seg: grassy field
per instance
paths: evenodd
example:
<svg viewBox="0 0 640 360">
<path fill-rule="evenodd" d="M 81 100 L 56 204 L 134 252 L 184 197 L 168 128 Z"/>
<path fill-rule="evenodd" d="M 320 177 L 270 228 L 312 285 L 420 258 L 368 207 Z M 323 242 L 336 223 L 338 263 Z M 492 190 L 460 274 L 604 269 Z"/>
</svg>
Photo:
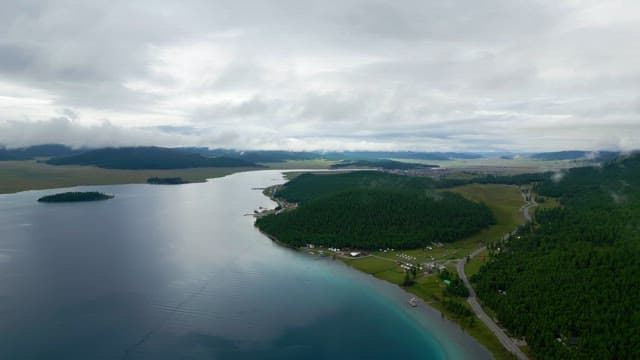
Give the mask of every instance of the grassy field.
<svg viewBox="0 0 640 360">
<path fill-rule="evenodd" d="M 31 161 L 0 161 L 0 193 L 10 193 L 27 190 L 66 187 L 81 185 L 103 185 L 110 184 L 143 183 L 150 177 L 179 177 L 192 182 L 203 182 L 208 178 L 221 177 L 236 172 L 250 170 L 245 168 L 202 168 L 167 170 L 123 170 L 105 169 L 88 166 L 57 166 Z"/>
<path fill-rule="evenodd" d="M 128 170 L 106 169 L 89 166 L 56 166 L 38 162 L 34 160 L 26 161 L 0 161 L 0 193 L 11 193 L 28 190 L 67 187 L 81 185 L 101 185 L 114 184 L 145 183 L 149 177 L 180 177 L 191 182 L 203 182 L 210 178 L 220 177 L 233 173 L 242 171 L 255 170 L 255 168 L 198 168 L 163 170 Z M 305 160 L 263 164 L 273 169 L 327 169 L 335 162 L 324 160 Z"/>
<path fill-rule="evenodd" d="M 487 250 L 484 250 L 475 257 L 465 264 L 465 273 L 466 273 L 468 277 L 470 277 L 477 273 L 482 266 L 488 259 L 488 257 Z"/>
<path fill-rule="evenodd" d="M 420 264 L 434 261 L 439 264 L 445 265 L 449 271 L 455 273 L 455 259 L 463 259 L 469 254 L 486 243 L 500 238 L 525 221 L 520 209 L 525 203 L 517 186 L 486 184 L 488 185 L 472 184 L 445 190 L 455 192 L 472 200 L 485 202 L 495 214 L 497 220 L 496 224 L 471 237 L 450 244 L 432 245 L 431 248 L 397 251 L 381 251 L 373 252 L 371 256 L 353 259 L 341 258 L 344 262 L 353 267 L 381 279 L 401 286 L 404 278 L 404 272 L 396 261 L 410 262 L 416 264 Z M 477 339 L 490 350 L 496 359 L 512 359 L 513 357 L 499 342 L 490 330 L 479 320 L 469 323 L 467 318 L 460 318 L 445 309 L 442 303 L 446 286 L 442 280 L 436 275 L 421 275 L 417 277 L 415 284 L 404 289 L 421 298 L 451 319 L 458 322 L 465 331 Z M 469 275 L 475 274 L 486 260 L 486 252 L 483 252 L 465 265 L 465 272 Z M 468 307 L 466 301 L 458 298 L 459 302 Z"/>
<path fill-rule="evenodd" d="M 493 184 L 472 184 L 445 190 L 455 192 L 471 200 L 484 202 L 489 207 L 496 217 L 497 224 L 479 233 L 467 240 L 477 240 L 477 242 L 485 242 L 499 239 L 505 234 L 510 232 L 525 221 L 524 217 L 520 209 L 525 203 L 517 186 Z"/>
<path fill-rule="evenodd" d="M 539 171 L 543 171 L 581 166 L 589 163 L 584 160 L 566 160 L 544 161 L 523 157 L 511 159 L 506 159 L 495 157 L 488 158 L 468 159 L 459 159 L 440 161 L 422 160 L 412 160 L 412 162 L 428 163 L 447 168 L 464 168 L 487 167 L 523 168 L 532 169 Z M 401 161 L 403 159 L 395 159 Z"/>
<path fill-rule="evenodd" d="M 533 210 L 545 209 L 549 209 L 553 208 L 558 207 L 560 206 L 560 202 L 555 198 L 545 197 L 543 202 L 539 202 L 537 207 Z"/>
</svg>

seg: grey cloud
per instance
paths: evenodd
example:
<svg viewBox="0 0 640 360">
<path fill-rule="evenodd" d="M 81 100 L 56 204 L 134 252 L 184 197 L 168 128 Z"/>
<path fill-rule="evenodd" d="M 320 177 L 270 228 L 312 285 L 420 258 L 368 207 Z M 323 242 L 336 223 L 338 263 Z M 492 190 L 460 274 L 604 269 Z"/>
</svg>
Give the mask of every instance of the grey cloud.
<svg viewBox="0 0 640 360">
<path fill-rule="evenodd" d="M 639 49 L 631 45 L 640 33 L 640 11 L 634 1 L 624 1 L 623 13 L 606 3 L 509 0 L 469 1 L 380 0 L 304 1 L 289 0 L 249 1 L 221 1 L 192 0 L 183 2 L 102 0 L 89 2 L 59 1 L 23 1 L 4 4 L 0 17 L 0 105 L 2 116 L 0 142 L 8 144 L 62 141 L 82 145 L 99 130 L 106 134 L 97 137 L 101 143 L 232 146 L 239 148 L 360 149 L 368 147 L 385 149 L 426 150 L 486 149 L 531 150 L 607 147 L 632 148 L 640 136 L 638 95 L 640 74 Z M 592 7 L 599 4 L 597 17 Z"/>
</svg>

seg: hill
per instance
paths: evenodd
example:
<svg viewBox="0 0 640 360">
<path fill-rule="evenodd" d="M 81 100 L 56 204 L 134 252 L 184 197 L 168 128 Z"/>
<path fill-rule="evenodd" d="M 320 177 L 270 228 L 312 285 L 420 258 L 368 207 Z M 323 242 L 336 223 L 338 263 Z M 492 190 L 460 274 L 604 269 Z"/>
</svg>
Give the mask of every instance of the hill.
<svg viewBox="0 0 640 360">
<path fill-rule="evenodd" d="M 258 150 L 249 150 L 213 149 L 193 147 L 185 147 L 180 149 L 186 152 L 195 153 L 208 157 L 215 156 L 221 156 L 237 158 L 258 163 L 273 163 L 282 162 L 290 160 L 305 160 L 324 159 L 336 161 L 358 161 L 362 160 L 369 161 L 376 161 L 386 159 L 429 160 L 436 160 L 443 161 L 457 159 L 475 159 L 482 158 L 483 155 L 472 153 L 438 152 L 386 151 L 388 152 L 372 151 L 355 151 L 333 152 L 309 152 Z"/>
<path fill-rule="evenodd" d="M 542 161 L 550 161 L 573 160 L 578 160 L 582 159 L 589 160 L 610 160 L 615 158 L 621 154 L 619 152 L 605 151 L 598 151 L 594 152 L 590 151 L 560 151 L 558 152 L 549 152 L 539 153 L 531 155 L 531 158 Z"/>
<path fill-rule="evenodd" d="M 67 146 L 58 144 L 46 144 L 40 145 L 13 149 L 0 148 L 0 161 L 5 160 L 30 160 L 39 157 L 43 157 L 66 156 L 79 153 L 82 150 L 75 150 Z"/>
<path fill-rule="evenodd" d="M 260 150 L 245 151 L 228 149 L 215 149 L 187 147 L 183 148 L 177 148 L 185 152 L 198 154 L 207 157 L 225 157 L 241 159 L 247 161 L 257 163 L 275 163 L 284 162 L 290 160 L 309 160 L 318 159 L 322 157 L 319 153 L 309 152 L 278 151 Z"/>
<path fill-rule="evenodd" d="M 291 200 L 301 201 L 301 205 L 295 209 L 259 218 L 255 223 L 262 231 L 289 245 L 300 246 L 310 243 L 317 245 L 363 249 L 394 248 L 416 248 L 425 246 L 433 242 L 449 242 L 463 238 L 495 222 L 493 215 L 486 205 L 470 201 L 457 194 L 434 191 L 432 180 L 371 172 L 357 172 L 346 174 L 318 175 L 307 174 L 295 178 L 275 195 Z"/>
<path fill-rule="evenodd" d="M 373 151 L 346 151 L 344 152 L 332 152 L 324 153 L 323 157 L 330 160 L 368 160 L 391 159 L 405 159 L 420 160 L 443 161 L 458 159 L 476 159 L 483 158 L 483 155 L 472 153 L 444 152 L 424 152 L 402 151 L 389 151 L 385 152 Z"/>
<path fill-rule="evenodd" d="M 417 191 L 431 192 L 437 182 L 429 178 L 410 177 L 397 175 L 374 171 L 355 171 L 353 172 L 334 174 L 315 174 L 309 173 L 303 174 L 291 180 L 276 192 L 275 196 L 286 200 L 290 202 L 301 203 L 333 193 L 356 188 L 372 189 L 377 188 L 399 188 Z"/>
<path fill-rule="evenodd" d="M 538 358 L 580 359 L 585 358 L 614 359 L 633 358 L 640 354 L 640 306 L 637 290 L 640 286 L 640 220 L 640 156 L 635 155 L 612 161 L 602 167 L 571 168 L 564 176 L 544 180 L 537 188 L 539 195 L 558 197 L 561 207 L 536 212 L 537 225 L 525 229 L 515 238 L 506 243 L 497 243 L 490 247 L 496 256 L 472 279 L 482 301 L 495 311 L 501 323 L 517 336 L 524 336 Z"/>
<path fill-rule="evenodd" d="M 209 158 L 196 154 L 188 153 L 175 149 L 156 147 L 125 147 L 121 148 L 107 148 L 88 151 L 80 154 L 53 158 L 45 162 L 54 165 L 88 165 L 111 169 L 175 169 L 209 167 L 259 167 L 254 163 L 238 159 L 223 157 Z"/>
</svg>

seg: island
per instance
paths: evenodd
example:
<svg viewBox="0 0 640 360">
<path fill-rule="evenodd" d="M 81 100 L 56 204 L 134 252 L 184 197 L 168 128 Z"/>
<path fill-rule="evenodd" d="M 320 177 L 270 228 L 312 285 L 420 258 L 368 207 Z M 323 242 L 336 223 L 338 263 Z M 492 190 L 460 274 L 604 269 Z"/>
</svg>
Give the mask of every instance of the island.
<svg viewBox="0 0 640 360">
<path fill-rule="evenodd" d="M 180 177 L 163 177 L 165 178 L 157 177 L 147 178 L 147 183 L 149 184 L 160 185 L 173 185 L 186 184 L 190 183 L 190 182 Z"/>
<path fill-rule="evenodd" d="M 106 200 L 114 198 L 114 196 L 98 192 L 67 192 L 51 195 L 45 196 L 38 199 L 38 202 L 54 203 L 67 202 L 78 202 L 95 201 Z"/>
</svg>

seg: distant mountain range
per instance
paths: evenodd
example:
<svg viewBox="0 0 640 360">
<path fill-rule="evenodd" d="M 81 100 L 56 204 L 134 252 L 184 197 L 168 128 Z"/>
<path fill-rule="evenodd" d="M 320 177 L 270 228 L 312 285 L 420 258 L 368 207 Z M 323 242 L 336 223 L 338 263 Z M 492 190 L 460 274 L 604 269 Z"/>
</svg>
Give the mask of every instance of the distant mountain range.
<svg viewBox="0 0 640 360">
<path fill-rule="evenodd" d="M 178 149 L 185 152 L 198 154 L 207 157 L 225 157 L 236 158 L 255 163 L 273 163 L 282 162 L 290 160 L 309 160 L 321 158 L 321 154 L 314 152 L 297 152 L 272 150 L 254 151 L 246 151 L 227 149 L 212 149 L 201 147 L 184 147 Z"/>
<path fill-rule="evenodd" d="M 75 150 L 67 146 L 58 144 L 46 144 L 44 145 L 40 145 L 23 148 L 12 149 L 0 148 L 0 161 L 5 160 L 28 160 L 41 157 L 67 156 L 87 151 L 85 150 Z"/>
<path fill-rule="evenodd" d="M 193 167 L 255 167 L 259 164 L 318 159 L 335 161 L 376 162 L 393 159 L 401 160 L 440 161 L 447 161 L 459 159 L 468 160 L 497 157 L 507 160 L 522 157 L 543 161 L 589 160 L 598 161 L 610 160 L 620 155 L 620 152 L 610 151 L 569 151 L 545 152 L 532 154 L 500 153 L 437 152 L 387 151 L 301 152 L 278 150 L 252 150 L 246 151 L 230 149 L 211 149 L 203 147 L 180 147 L 174 148 L 152 147 L 132 147 L 89 149 L 85 148 L 77 149 L 58 144 L 47 144 L 15 149 L 0 148 L 0 161 L 13 160 L 30 160 L 40 158 L 47 158 L 46 162 L 55 165 L 92 165 L 106 168 L 123 169 L 171 169 Z M 365 166 L 364 162 L 358 166 Z"/>
<path fill-rule="evenodd" d="M 585 159 L 590 160 L 610 160 L 615 158 L 619 156 L 621 152 L 607 151 L 561 151 L 557 152 L 547 152 L 534 154 L 530 156 L 533 159 L 545 161 L 573 160 Z"/>
</svg>

